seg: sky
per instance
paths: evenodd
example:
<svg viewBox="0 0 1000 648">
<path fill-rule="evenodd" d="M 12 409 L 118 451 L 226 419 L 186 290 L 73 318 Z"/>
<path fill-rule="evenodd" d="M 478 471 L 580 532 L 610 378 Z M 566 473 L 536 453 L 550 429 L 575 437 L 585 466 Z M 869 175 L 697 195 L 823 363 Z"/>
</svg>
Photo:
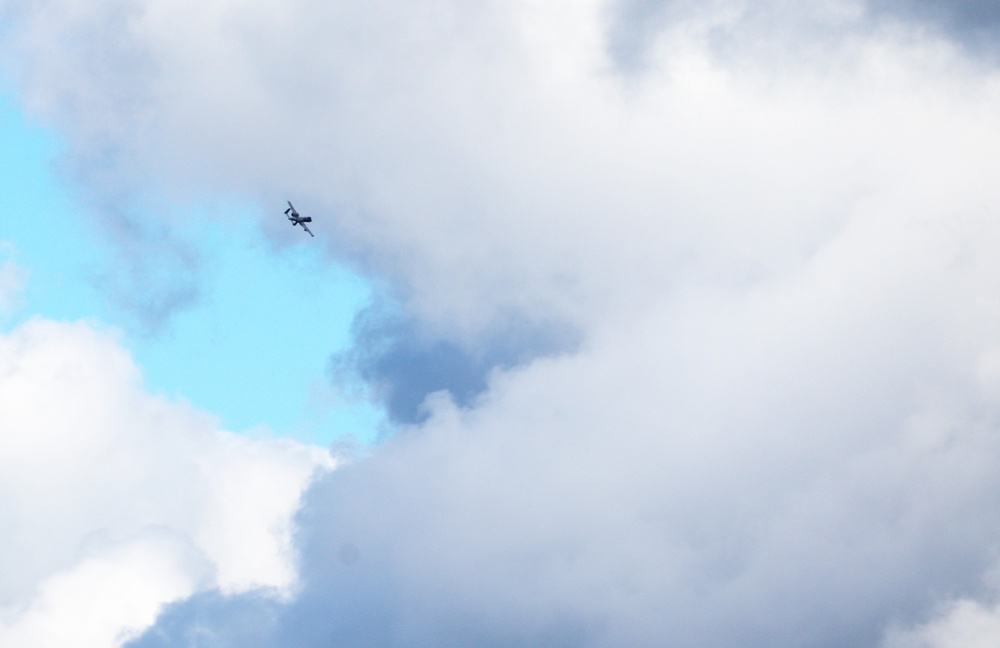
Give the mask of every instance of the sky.
<svg viewBox="0 0 1000 648">
<path fill-rule="evenodd" d="M 904 0 L 717 0 L 377 1 L 126 0 L 104 3 L 0 1 L 0 645 L 113 648 L 330 646 L 672 646 L 976 648 L 1000 641 L 1000 207 L 1000 16 L 989 2 Z M 312 239 L 282 219 L 288 199 L 314 220 Z"/>
<path fill-rule="evenodd" d="M 184 206 L 183 224 L 171 233 L 183 254 L 172 259 L 170 253 L 138 269 L 87 214 L 92 208 L 82 193 L 59 172 L 60 136 L 17 111 L 9 95 L 1 117 L 5 146 L 4 165 L 5 261 L 21 289 L 3 313 L 8 328 L 37 315 L 65 320 L 91 319 L 116 328 L 140 364 L 149 389 L 210 409 L 227 429 L 294 436 L 311 443 L 327 444 L 346 434 L 373 441 L 379 426 L 379 413 L 369 402 L 347 398 L 329 383 L 324 353 L 348 345 L 352 317 L 368 303 L 372 293 L 363 278 L 341 267 L 323 262 L 321 252 L 287 244 L 282 248 L 265 240 L 255 223 L 265 216 L 255 206 L 221 201 L 208 206 Z M 281 217 L 282 205 L 273 205 L 271 217 Z M 163 308 L 171 299 L 180 299 L 182 306 Z"/>
</svg>

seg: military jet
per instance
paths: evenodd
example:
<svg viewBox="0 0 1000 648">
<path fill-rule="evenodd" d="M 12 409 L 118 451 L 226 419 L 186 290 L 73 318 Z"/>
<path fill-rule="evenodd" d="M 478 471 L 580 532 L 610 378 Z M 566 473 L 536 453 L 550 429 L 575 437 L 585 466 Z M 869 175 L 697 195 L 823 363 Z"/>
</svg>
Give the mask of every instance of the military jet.
<svg viewBox="0 0 1000 648">
<path fill-rule="evenodd" d="M 295 209 L 290 201 L 288 201 L 289 208 L 285 210 L 285 214 L 293 226 L 297 225 L 301 225 L 304 230 L 310 234 L 310 236 L 314 236 L 313 234 L 306 224 L 313 221 L 311 217 L 301 217 Z"/>
</svg>

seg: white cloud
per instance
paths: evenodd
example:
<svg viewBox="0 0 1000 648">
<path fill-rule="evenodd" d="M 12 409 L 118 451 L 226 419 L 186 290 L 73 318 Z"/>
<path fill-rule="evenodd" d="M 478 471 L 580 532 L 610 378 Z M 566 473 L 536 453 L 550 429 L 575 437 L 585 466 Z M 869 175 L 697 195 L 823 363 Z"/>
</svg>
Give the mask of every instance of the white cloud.
<svg viewBox="0 0 1000 648">
<path fill-rule="evenodd" d="M 0 644 L 23 646 L 74 645 L 100 647 L 113 646 L 152 622 L 161 605 L 209 586 L 235 592 L 262 586 L 287 593 L 294 584 L 294 554 L 291 542 L 291 517 L 312 471 L 329 464 L 327 453 L 287 441 L 249 440 L 218 429 L 212 417 L 143 391 L 138 370 L 113 336 L 86 323 L 61 323 L 35 318 L 0 337 L 0 510 L 0 570 L 4 575 L 0 588 Z"/>
<path fill-rule="evenodd" d="M 10 620 L 0 626 L 0 641 L 4 645 L 28 648 L 74 645 L 89 648 L 105 648 L 118 645 L 152 624 L 164 603 L 188 596 L 210 578 L 211 568 L 203 556 L 182 537 L 173 537 L 161 530 L 151 530 L 139 537 L 130 539 L 95 555 L 84 557 L 66 571 L 51 575 L 40 582 L 30 602 L 6 613 Z"/>
</svg>

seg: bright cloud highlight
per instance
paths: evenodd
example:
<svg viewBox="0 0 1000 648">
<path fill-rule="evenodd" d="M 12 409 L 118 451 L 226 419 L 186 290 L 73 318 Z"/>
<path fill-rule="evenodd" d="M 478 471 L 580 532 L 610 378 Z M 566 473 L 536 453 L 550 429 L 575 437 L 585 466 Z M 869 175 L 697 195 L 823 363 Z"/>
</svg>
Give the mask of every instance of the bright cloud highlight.
<svg viewBox="0 0 1000 648">
<path fill-rule="evenodd" d="M 208 586 L 236 592 L 261 587 L 288 593 L 295 582 L 291 516 L 312 473 L 331 466 L 327 453 L 288 441 L 245 439 L 217 429 L 212 417 L 143 391 L 138 370 L 111 334 L 84 322 L 62 323 L 36 318 L 0 337 L 0 501 L 5 514 L 0 519 L 0 605 L 0 644 L 23 646 L 71 645 L 102 647 L 117 645 L 152 622 L 161 606 Z"/>
</svg>

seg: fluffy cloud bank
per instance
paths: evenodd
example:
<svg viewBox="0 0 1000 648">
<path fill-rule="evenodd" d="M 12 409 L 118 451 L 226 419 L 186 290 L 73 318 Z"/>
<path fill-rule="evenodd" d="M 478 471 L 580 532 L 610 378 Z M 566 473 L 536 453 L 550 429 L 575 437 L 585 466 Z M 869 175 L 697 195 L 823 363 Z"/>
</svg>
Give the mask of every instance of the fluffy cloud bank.
<svg viewBox="0 0 1000 648">
<path fill-rule="evenodd" d="M 213 419 L 190 408 L 143 392 L 136 366 L 110 335 L 84 323 L 67 324 L 35 319 L 0 337 L 0 562 L 0 645 L 114 647 L 151 624 L 162 606 L 208 586 L 232 592 L 268 587 L 276 595 L 287 594 L 295 581 L 290 519 L 311 473 L 329 462 L 325 453 L 285 441 L 255 441 L 217 430 Z"/>
<path fill-rule="evenodd" d="M 256 195 L 269 206 L 292 196 L 332 255 L 384 280 L 403 314 L 397 319 L 359 319 L 358 352 L 346 358 L 409 426 L 367 458 L 331 473 L 310 488 L 298 516 L 300 591 L 285 604 L 247 593 L 203 592 L 170 608 L 134 646 L 527 645 L 953 646 L 992 636 L 996 537 L 1000 537 L 1000 255 L 1000 184 L 1000 76 L 965 38 L 975 2 L 935 18 L 926 3 L 590 3 L 328 2 L 194 3 L 141 0 L 91 7 L 51 1 L 7 4 L 14 25 L 4 58 L 29 105 L 66 131 L 81 178 L 100 195 L 183 198 L 214 191 Z M 280 238 L 278 211 L 263 225 Z"/>
<path fill-rule="evenodd" d="M 369 460 L 338 470 L 311 489 L 300 517 L 303 590 L 269 628 L 242 645 L 523 645 L 612 646 L 618 645 L 877 646 L 886 630 L 915 623 L 955 594 L 987 594 L 1000 522 L 996 494 L 1000 485 L 1000 443 L 991 412 L 996 406 L 995 267 L 954 264 L 935 230 L 912 232 L 899 226 L 845 234 L 793 281 L 751 291 L 698 295 L 596 336 L 580 353 L 494 376 L 490 390 L 474 408 L 458 409 L 444 397 L 431 401 L 431 419 L 388 444 Z M 202 597 L 172 609 L 140 647 L 182 646 L 207 630 L 229 638 L 244 627 L 240 620 L 274 613 L 256 600 Z M 965 632 L 963 616 L 933 631 Z M 996 240 L 980 230 L 983 261 Z"/>
</svg>

